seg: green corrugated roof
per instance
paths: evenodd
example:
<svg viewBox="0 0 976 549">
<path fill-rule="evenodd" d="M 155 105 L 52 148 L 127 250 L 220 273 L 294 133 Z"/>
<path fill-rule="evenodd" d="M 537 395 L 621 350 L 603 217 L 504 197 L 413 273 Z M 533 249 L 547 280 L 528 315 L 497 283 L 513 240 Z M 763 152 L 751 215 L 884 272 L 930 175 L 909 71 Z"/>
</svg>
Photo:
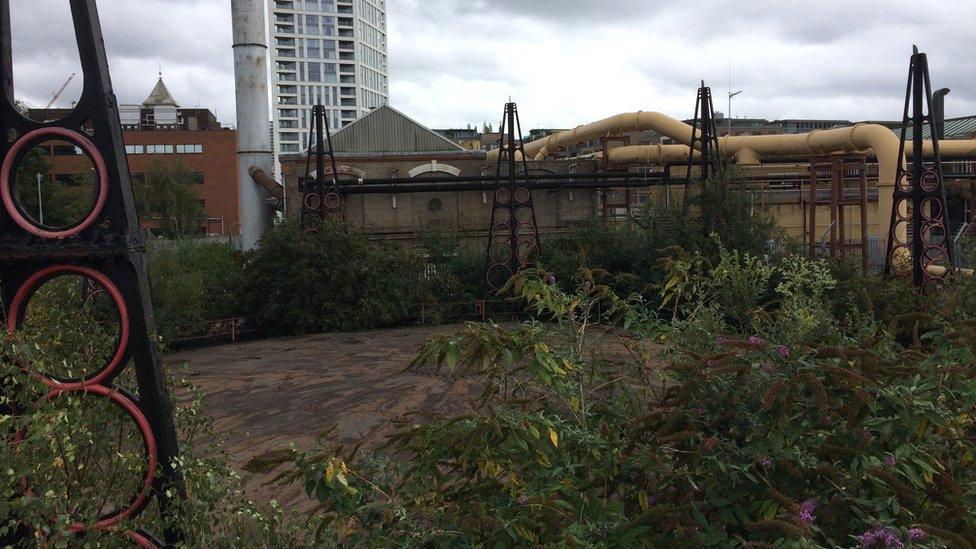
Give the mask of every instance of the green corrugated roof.
<svg viewBox="0 0 976 549">
<path fill-rule="evenodd" d="M 950 139 L 971 138 L 976 132 L 976 115 L 971 116 L 955 118 L 945 120 L 945 138 Z M 923 125 L 923 139 L 927 140 L 931 138 L 931 128 L 927 125 Z M 910 140 L 913 138 L 913 129 L 909 126 L 906 133 L 906 138 Z"/>
</svg>

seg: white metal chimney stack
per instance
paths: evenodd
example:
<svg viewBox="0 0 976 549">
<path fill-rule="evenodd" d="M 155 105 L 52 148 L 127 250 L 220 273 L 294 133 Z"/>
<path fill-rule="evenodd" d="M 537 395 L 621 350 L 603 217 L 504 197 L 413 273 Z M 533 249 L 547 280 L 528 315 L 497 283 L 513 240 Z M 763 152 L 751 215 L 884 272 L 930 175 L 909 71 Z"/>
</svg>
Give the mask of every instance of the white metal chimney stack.
<svg viewBox="0 0 976 549">
<path fill-rule="evenodd" d="M 256 247 L 260 238 L 271 224 L 272 210 L 266 200 L 266 191 L 254 182 L 249 173 L 250 167 L 255 166 L 269 174 L 273 173 L 274 163 L 269 129 L 268 48 L 266 40 L 266 25 L 264 0 L 231 0 L 235 67 L 238 144 L 237 154 L 243 250 L 250 250 Z"/>
</svg>

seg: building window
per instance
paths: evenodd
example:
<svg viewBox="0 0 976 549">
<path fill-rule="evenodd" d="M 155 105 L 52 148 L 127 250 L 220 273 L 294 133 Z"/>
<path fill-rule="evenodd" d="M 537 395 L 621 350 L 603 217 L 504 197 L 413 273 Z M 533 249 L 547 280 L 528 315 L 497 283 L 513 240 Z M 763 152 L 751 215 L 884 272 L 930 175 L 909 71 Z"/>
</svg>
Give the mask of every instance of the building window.
<svg viewBox="0 0 976 549">
<path fill-rule="evenodd" d="M 53 149 L 54 151 L 54 155 L 58 156 L 79 155 L 83 154 L 80 148 L 70 145 L 54 145 Z"/>
<path fill-rule="evenodd" d="M 135 155 L 138 154 L 144 154 L 146 148 L 142 145 L 126 145 L 125 149 L 127 154 Z"/>
<path fill-rule="evenodd" d="M 188 144 L 184 145 L 176 145 L 175 150 L 177 154 L 201 154 L 203 151 L 203 146 L 198 144 Z"/>
</svg>

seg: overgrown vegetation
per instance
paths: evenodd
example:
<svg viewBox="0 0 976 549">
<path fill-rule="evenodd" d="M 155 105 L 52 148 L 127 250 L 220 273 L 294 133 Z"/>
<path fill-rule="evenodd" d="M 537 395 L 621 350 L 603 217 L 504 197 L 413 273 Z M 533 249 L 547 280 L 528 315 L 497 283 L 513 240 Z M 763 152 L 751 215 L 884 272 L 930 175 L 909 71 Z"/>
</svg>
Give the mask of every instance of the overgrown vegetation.
<svg viewBox="0 0 976 549">
<path fill-rule="evenodd" d="M 768 252 L 770 242 L 786 240 L 765 211 L 753 207 L 748 194 L 742 191 L 723 191 L 717 182 L 711 181 L 707 186 L 693 185 L 689 192 L 689 199 L 694 206 L 686 210 L 680 197 L 663 198 L 649 201 L 640 214 L 629 223 L 594 221 L 571 232 L 544 240 L 542 261 L 556 276 L 557 280 L 566 282 L 564 289 L 570 290 L 574 275 L 582 267 L 600 269 L 627 276 L 618 278 L 613 287 L 620 293 L 642 292 L 652 299 L 655 294 L 648 289 L 664 282 L 659 262 L 673 253 L 675 245 L 690 254 L 698 254 L 712 261 L 718 260 L 720 249 L 711 235 L 719 234 L 726 248 L 761 256 Z"/>
<path fill-rule="evenodd" d="M 240 293 L 243 282 L 243 270 L 244 256 L 226 244 L 202 240 L 159 240 L 150 242 L 149 251 L 150 281 L 158 333 L 164 342 L 174 342 L 185 336 L 197 333 L 209 322 L 238 317 L 244 314 Z"/>
<path fill-rule="evenodd" d="M 144 180 L 135 182 L 133 186 L 140 217 L 158 224 L 156 231 L 169 238 L 180 239 L 200 233 L 201 226 L 205 218 L 204 207 L 194 187 L 197 182 L 196 175 L 180 162 L 165 161 L 155 161 L 145 175 Z"/>
<path fill-rule="evenodd" d="M 271 485 L 298 483 L 318 505 L 311 517 L 292 516 L 275 505 L 248 502 L 196 398 L 176 412 L 186 456 L 179 463 L 189 495 L 162 524 L 152 508 L 122 529 L 180 527 L 186 546 L 299 545 L 358 547 L 552 546 L 559 547 L 974 547 L 976 540 L 976 279 L 961 276 L 930 297 L 847 264 L 767 252 L 766 242 L 778 237 L 766 218 L 745 208 L 747 198 L 730 193 L 685 218 L 680 206 L 654 204 L 631 227 L 592 228 L 549 242 L 546 258 L 554 267 L 525 270 L 502 291 L 535 319 L 514 325 L 475 323 L 426 343 L 409 368 L 480 378 L 484 391 L 467 413 L 416 416 L 381 448 L 346 448 L 328 440 L 312 449 L 279 449 L 257 458 L 245 469 L 269 475 Z M 480 284 L 480 258 L 442 235 L 431 235 L 420 253 L 374 245 L 363 236 L 331 225 L 311 234 L 287 223 L 268 233 L 259 252 L 245 257 L 211 245 L 154 249 L 154 290 L 162 319 L 172 312 L 177 323 L 218 310 L 239 310 L 274 333 L 300 333 L 404 323 L 412 303 L 470 298 Z M 56 398 L 38 405 L 44 388 L 23 370 L 70 374 L 97 368 L 104 351 L 83 341 L 114 341 L 97 303 L 70 297 L 85 286 L 71 283 L 48 290 L 49 305 L 0 349 L 5 381 L 0 422 L 19 442 L 1 446 L 0 537 L 18 530 L 39 544 L 68 545 L 72 520 L 110 510 L 129 495 L 142 462 L 118 457 L 139 450 L 139 441 L 112 407 L 99 408 L 84 399 Z M 170 280 L 213 263 L 224 266 L 213 278 Z M 118 545 L 117 533 L 86 536 L 90 545 Z M 61 309 L 65 303 L 80 303 L 79 313 Z M 118 382 L 133 389 L 130 376 Z"/>
<path fill-rule="evenodd" d="M 689 270 L 679 257 L 669 267 L 664 299 L 678 312 L 673 323 L 659 322 L 638 297 L 617 297 L 603 274 L 583 270 L 572 294 L 545 283 L 545 271 L 524 272 L 511 287 L 536 312 L 551 315 L 557 329 L 530 322 L 514 329 L 472 323 L 457 335 L 438 338 L 424 348 L 414 365 L 436 363 L 447 369 L 483 376 L 488 386 L 475 413 L 420 420 L 397 435 L 385 460 L 372 453 L 334 447 L 294 456 L 294 467 L 277 480 L 301 482 L 323 506 L 321 515 L 330 525 L 318 542 L 351 546 L 525 544 L 584 546 L 936 546 L 969 547 L 976 542 L 976 453 L 976 389 L 974 311 L 952 306 L 952 289 L 939 298 L 916 298 L 910 289 L 890 285 L 888 299 L 928 306 L 935 314 L 903 313 L 860 289 L 832 295 L 844 314 L 836 317 L 829 297 L 838 284 L 825 263 L 793 258 L 775 265 L 751 255 L 722 251 L 717 266 L 700 263 Z M 729 316 L 724 308 L 744 294 L 763 296 L 753 309 Z M 656 357 L 651 342 L 663 340 L 667 345 Z"/>
</svg>

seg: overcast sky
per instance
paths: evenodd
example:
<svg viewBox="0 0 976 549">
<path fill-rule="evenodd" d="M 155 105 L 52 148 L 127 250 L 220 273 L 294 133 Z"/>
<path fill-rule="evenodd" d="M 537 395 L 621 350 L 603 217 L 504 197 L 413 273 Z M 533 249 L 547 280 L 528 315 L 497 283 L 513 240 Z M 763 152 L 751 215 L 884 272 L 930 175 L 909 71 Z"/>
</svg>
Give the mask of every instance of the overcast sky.
<svg viewBox="0 0 976 549">
<path fill-rule="evenodd" d="M 717 110 L 725 111 L 731 61 L 734 90 L 745 90 L 732 104 L 733 116 L 776 118 L 900 119 L 912 43 L 928 53 L 934 86 L 953 89 L 947 100 L 947 117 L 976 114 L 975 1 L 855 0 L 682 0 L 387 0 L 391 104 L 427 126 L 439 128 L 498 121 L 507 98 L 518 102 L 523 128 L 570 127 L 621 112 L 653 109 L 681 118 L 692 117 L 697 84 L 703 77 L 714 90 Z M 115 90 L 122 103 L 140 103 L 152 89 L 160 66 L 167 85 L 182 106 L 212 108 L 223 122 L 235 121 L 229 0 L 98 0 Z M 16 95 L 33 106 L 43 106 L 68 75 L 79 70 L 66 0 L 12 0 Z M 80 92 L 79 76 L 58 103 L 66 107 Z"/>
</svg>

